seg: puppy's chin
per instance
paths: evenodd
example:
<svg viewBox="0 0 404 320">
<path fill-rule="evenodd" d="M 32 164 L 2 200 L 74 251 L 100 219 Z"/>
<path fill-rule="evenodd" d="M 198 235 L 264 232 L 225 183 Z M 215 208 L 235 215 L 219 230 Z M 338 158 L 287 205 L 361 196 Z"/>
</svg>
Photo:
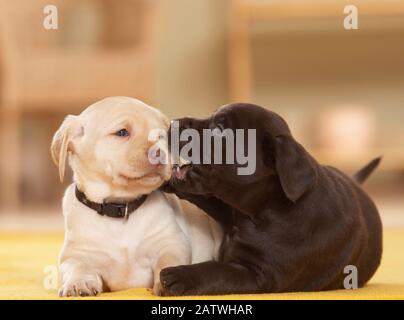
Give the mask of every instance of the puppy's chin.
<svg viewBox="0 0 404 320">
<path fill-rule="evenodd" d="M 140 185 L 149 186 L 156 186 L 157 189 L 163 182 L 168 180 L 171 176 L 172 171 L 170 166 L 160 165 L 155 167 L 151 170 L 136 172 L 127 173 L 122 171 L 119 175 L 119 178 L 124 180 L 128 184 Z"/>
<path fill-rule="evenodd" d="M 140 187 L 153 187 L 157 188 L 164 182 L 164 178 L 161 174 L 157 173 L 150 173 L 142 175 L 134 176 L 124 174 L 120 174 L 119 176 L 119 180 L 124 184 L 133 187 L 139 186 Z"/>
<path fill-rule="evenodd" d="M 192 165 L 185 165 L 181 166 L 175 165 L 172 169 L 171 179 L 179 180 L 180 181 L 184 181 L 187 177 L 187 176 L 191 169 L 192 171 Z"/>
<path fill-rule="evenodd" d="M 199 172 L 199 168 L 197 166 L 190 164 L 179 167 L 180 166 L 174 166 L 172 171 L 172 175 L 169 184 L 171 189 L 175 190 L 174 192 L 184 193 L 198 195 L 211 195 L 211 191 L 206 188 L 202 181 L 203 180 Z"/>
<path fill-rule="evenodd" d="M 164 182 L 165 181 L 163 177 L 161 176 L 151 176 L 143 178 L 138 182 L 145 188 L 150 188 L 150 191 L 152 191 L 159 188 Z"/>
</svg>

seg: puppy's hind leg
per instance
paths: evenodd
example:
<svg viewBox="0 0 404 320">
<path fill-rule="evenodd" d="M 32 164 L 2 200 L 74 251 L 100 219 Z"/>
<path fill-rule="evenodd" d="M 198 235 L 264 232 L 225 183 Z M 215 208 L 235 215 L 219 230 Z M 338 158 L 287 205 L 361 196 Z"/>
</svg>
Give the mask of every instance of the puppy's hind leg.
<svg viewBox="0 0 404 320">
<path fill-rule="evenodd" d="M 60 265 L 60 269 L 62 274 L 62 286 L 59 291 L 59 297 L 82 296 L 94 296 L 103 291 L 103 282 L 100 274 L 93 270 L 89 267 L 76 260 L 70 259 L 65 261 Z"/>
<path fill-rule="evenodd" d="M 246 293 L 258 293 L 262 291 L 258 284 L 258 275 L 252 271 L 240 265 L 234 264 L 228 264 L 212 261 L 189 265 L 185 265 L 163 269 L 160 274 L 160 278 L 164 295 L 184 296 L 185 295 L 206 295 L 223 294 Z"/>
</svg>

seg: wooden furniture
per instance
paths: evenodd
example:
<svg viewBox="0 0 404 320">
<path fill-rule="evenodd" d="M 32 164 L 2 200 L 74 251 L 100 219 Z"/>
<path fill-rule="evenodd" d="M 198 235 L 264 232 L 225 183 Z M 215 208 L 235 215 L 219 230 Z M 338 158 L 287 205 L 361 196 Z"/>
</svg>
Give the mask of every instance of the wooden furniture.
<svg viewBox="0 0 404 320">
<path fill-rule="evenodd" d="M 367 27 L 371 25 L 370 21 L 377 21 L 373 26 L 373 30 L 380 31 L 403 30 L 404 1 L 380 1 L 358 0 L 349 3 L 339 0 L 324 1 L 318 0 L 299 1 L 287 0 L 231 0 L 229 4 L 229 48 L 228 52 L 229 70 L 228 77 L 230 101 L 253 101 L 254 76 L 252 56 L 252 38 L 257 24 L 265 23 L 275 27 L 270 31 L 274 35 L 282 35 L 282 32 L 293 34 L 301 34 L 302 28 L 308 28 L 304 32 L 315 34 L 323 34 L 327 37 L 332 36 L 333 32 L 324 27 L 320 22 L 317 28 L 316 23 L 322 20 L 333 21 L 326 26 L 334 25 L 337 31 L 345 32 L 343 28 L 344 6 L 348 4 L 353 4 L 357 6 L 359 15 L 359 30 L 367 17 Z M 322 163 L 339 163 L 343 167 L 353 171 L 358 169 L 374 157 L 383 155 L 382 170 L 404 170 L 404 148 L 390 147 L 386 145 L 379 148 L 370 148 L 354 157 L 343 150 L 339 150 L 323 147 L 315 147 L 310 150 Z M 392 24 L 401 19 L 398 27 Z"/>
<path fill-rule="evenodd" d="M 229 22 L 229 88 L 231 101 L 246 101 L 250 100 L 252 96 L 253 76 L 252 72 L 251 49 L 252 24 L 260 22 L 269 22 L 286 23 L 298 19 L 341 18 L 341 29 L 344 16 L 343 10 L 345 5 L 350 4 L 340 0 L 327 1 L 315 0 L 302 1 L 284 0 L 231 0 L 229 9 L 230 13 Z M 378 1 L 358 0 L 353 2 L 358 8 L 360 18 L 372 16 L 400 16 L 404 15 L 404 1 Z"/>
<path fill-rule="evenodd" d="M 43 0 L 30 1 L 22 0 L 0 0 L 0 70 L 1 74 L 0 133 L 0 185 L 1 205 L 8 207 L 17 207 L 20 203 L 21 170 L 22 148 L 21 120 L 23 115 L 27 116 L 44 112 L 64 115 L 79 112 L 87 105 L 106 96 L 119 95 L 133 96 L 153 103 L 155 86 L 157 41 L 157 28 L 158 2 L 146 0 L 103 1 L 91 0 L 73 2 L 66 0 L 56 0 L 51 3 L 58 8 L 59 26 L 58 30 L 45 30 L 42 24 L 44 17 L 43 8 L 50 2 Z M 114 26 L 118 34 L 109 34 Z M 120 22 L 124 24 L 122 28 L 117 28 Z M 107 18 L 116 18 L 112 22 Z M 109 39 L 104 38 L 109 35 Z"/>
</svg>

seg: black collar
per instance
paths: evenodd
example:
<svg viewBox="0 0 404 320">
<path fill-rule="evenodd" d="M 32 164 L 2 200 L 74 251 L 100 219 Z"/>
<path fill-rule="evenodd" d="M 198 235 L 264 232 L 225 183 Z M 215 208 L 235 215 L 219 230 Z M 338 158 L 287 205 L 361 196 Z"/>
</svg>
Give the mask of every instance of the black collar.
<svg viewBox="0 0 404 320">
<path fill-rule="evenodd" d="M 130 202 L 124 203 L 106 203 L 108 202 L 99 203 L 93 202 L 88 199 L 83 192 L 81 192 L 76 186 L 75 190 L 76 198 L 82 203 L 88 207 L 94 210 L 101 215 L 104 215 L 109 217 L 120 218 L 128 218 L 131 213 L 137 209 L 143 204 L 147 197 L 147 195 L 143 195 L 137 199 Z"/>
</svg>

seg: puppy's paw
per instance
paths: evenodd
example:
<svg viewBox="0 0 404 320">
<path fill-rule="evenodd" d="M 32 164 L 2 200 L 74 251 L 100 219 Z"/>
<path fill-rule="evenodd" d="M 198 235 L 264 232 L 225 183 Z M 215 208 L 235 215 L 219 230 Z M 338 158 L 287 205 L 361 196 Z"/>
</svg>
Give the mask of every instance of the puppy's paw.
<svg viewBox="0 0 404 320">
<path fill-rule="evenodd" d="M 158 281 L 154 284 L 153 289 L 153 294 L 157 296 L 161 296 L 163 295 L 161 282 L 159 281 Z"/>
<path fill-rule="evenodd" d="M 162 296 L 178 296 L 191 295 L 196 294 L 196 289 L 191 277 L 187 271 L 187 266 L 177 266 L 175 267 L 170 267 L 163 269 L 160 273 L 160 280 L 162 288 Z"/>
<path fill-rule="evenodd" d="M 65 283 L 59 290 L 59 297 L 77 297 L 96 296 L 97 294 L 102 292 L 102 283 L 96 280 L 76 280 L 78 281 L 73 281 Z"/>
<path fill-rule="evenodd" d="M 174 193 L 175 191 L 174 187 L 171 185 L 170 181 L 166 182 L 158 189 L 166 193 Z"/>
</svg>

